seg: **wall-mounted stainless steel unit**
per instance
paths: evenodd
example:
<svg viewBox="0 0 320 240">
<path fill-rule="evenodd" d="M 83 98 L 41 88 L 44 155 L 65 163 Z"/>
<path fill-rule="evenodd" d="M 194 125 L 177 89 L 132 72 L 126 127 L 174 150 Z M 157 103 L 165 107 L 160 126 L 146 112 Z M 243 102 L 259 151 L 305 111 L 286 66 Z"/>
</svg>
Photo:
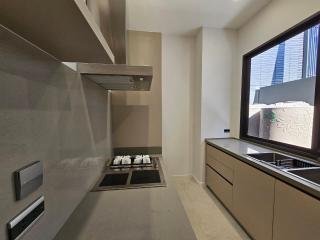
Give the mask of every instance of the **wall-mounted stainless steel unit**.
<svg viewBox="0 0 320 240">
<path fill-rule="evenodd" d="M 102 31 L 88 8 L 84 0 L 69 0 L 47 1 L 30 1 L 8 0 L 1 1 L 0 16 L 0 23 L 4 26 L 58 59 L 67 62 L 88 62 L 111 63 L 115 63 L 115 56 L 112 50 L 112 43 L 107 41 Z M 121 5 L 122 9 L 121 14 L 126 9 Z"/>
<path fill-rule="evenodd" d="M 126 64 L 127 62 L 126 47 L 126 37 L 127 33 L 126 20 L 126 0 L 109 0 L 110 7 L 111 27 L 112 42 L 111 47 L 113 53 L 115 58 L 115 63 L 118 64 Z"/>
<path fill-rule="evenodd" d="M 126 0 L 104 0 L 103 8 L 97 0 L 87 0 L 88 6 L 85 1 L 81 0 L 35 1 L 1 0 L 0 17 L 0 23 L 4 26 L 58 59 L 64 62 L 86 62 L 113 63 L 126 64 Z M 99 6 L 98 10 L 94 10 L 95 6 Z"/>
<path fill-rule="evenodd" d="M 15 189 L 16 195 L 16 199 L 19 200 L 25 197 L 38 188 L 42 185 L 43 181 L 43 166 L 41 162 L 40 161 L 36 161 L 14 172 Z"/>
<path fill-rule="evenodd" d="M 27 231 L 29 229 L 33 226 L 36 222 L 44 213 L 45 207 L 44 202 L 44 198 L 42 195 L 40 198 L 35 201 L 24 210 L 15 217 L 7 224 L 9 240 L 13 240 L 20 239 Z M 39 239 L 41 239 L 41 236 L 39 236 Z"/>
<path fill-rule="evenodd" d="M 150 66 L 131 66 L 119 64 L 114 65 L 110 64 L 103 64 L 81 63 L 77 63 L 77 69 L 80 74 L 93 81 L 100 86 L 108 90 L 114 90 L 137 91 L 150 91 L 151 85 L 153 74 L 153 68 Z"/>
</svg>

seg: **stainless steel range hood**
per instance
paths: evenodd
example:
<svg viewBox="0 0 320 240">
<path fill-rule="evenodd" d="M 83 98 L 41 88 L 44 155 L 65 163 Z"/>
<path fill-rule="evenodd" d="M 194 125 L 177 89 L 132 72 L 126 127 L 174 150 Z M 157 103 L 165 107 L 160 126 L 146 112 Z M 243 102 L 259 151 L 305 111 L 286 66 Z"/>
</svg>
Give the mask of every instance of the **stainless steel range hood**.
<svg viewBox="0 0 320 240">
<path fill-rule="evenodd" d="M 100 86 L 108 90 L 115 90 L 138 91 L 148 91 L 150 90 L 153 74 L 153 68 L 150 66 L 130 66 L 123 64 L 110 64 L 88 63 L 77 63 L 77 70 L 80 74 L 88 79 L 93 81 Z"/>
<path fill-rule="evenodd" d="M 77 71 L 84 77 L 93 81 L 100 86 L 108 90 L 140 91 L 148 91 L 150 90 L 153 74 L 153 70 L 151 66 L 133 66 L 127 65 L 126 48 L 126 0 L 107 0 L 109 5 L 109 13 L 108 11 L 104 13 L 110 23 L 109 27 L 104 29 L 107 33 L 108 39 L 110 43 L 112 51 L 115 57 L 115 64 L 89 63 L 77 63 Z"/>
</svg>

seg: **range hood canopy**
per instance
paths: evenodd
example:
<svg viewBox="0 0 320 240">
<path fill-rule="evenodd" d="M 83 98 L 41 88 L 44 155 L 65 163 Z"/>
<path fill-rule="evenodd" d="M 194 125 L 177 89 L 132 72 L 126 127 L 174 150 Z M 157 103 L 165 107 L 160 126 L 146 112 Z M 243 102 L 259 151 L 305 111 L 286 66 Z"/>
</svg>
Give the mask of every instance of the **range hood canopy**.
<svg viewBox="0 0 320 240">
<path fill-rule="evenodd" d="M 150 91 L 153 74 L 153 70 L 151 66 L 133 66 L 127 65 L 126 52 L 126 0 L 107 0 L 110 7 L 110 12 L 104 13 L 110 23 L 110 27 L 105 29 L 108 31 L 106 35 L 107 36 L 113 53 L 115 57 L 115 64 L 97 63 L 77 63 L 77 71 L 84 77 L 95 82 L 97 84 L 105 89 L 110 90 L 135 91 Z"/>
<path fill-rule="evenodd" d="M 111 64 L 89 63 L 77 63 L 77 70 L 80 74 L 88 79 L 93 81 L 100 86 L 107 90 L 115 90 L 138 91 L 150 91 L 151 85 L 153 74 L 153 68 L 150 66 L 130 66 L 123 64 Z"/>
</svg>

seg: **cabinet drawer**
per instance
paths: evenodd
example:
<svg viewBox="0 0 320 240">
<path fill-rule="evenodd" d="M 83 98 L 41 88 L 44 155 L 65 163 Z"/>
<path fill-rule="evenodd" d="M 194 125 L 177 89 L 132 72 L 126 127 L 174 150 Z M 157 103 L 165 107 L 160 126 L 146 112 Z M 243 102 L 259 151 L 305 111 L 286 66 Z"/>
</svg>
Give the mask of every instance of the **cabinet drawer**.
<svg viewBox="0 0 320 240">
<path fill-rule="evenodd" d="M 218 174 L 208 166 L 206 166 L 206 182 L 207 186 L 211 189 L 230 211 L 232 208 L 232 185 L 224 179 Z"/>
<path fill-rule="evenodd" d="M 226 179 L 231 183 L 233 183 L 233 177 L 234 173 L 233 172 L 235 159 L 219 150 L 216 149 L 208 145 L 207 144 L 206 151 L 206 163 L 214 169 Z"/>
</svg>

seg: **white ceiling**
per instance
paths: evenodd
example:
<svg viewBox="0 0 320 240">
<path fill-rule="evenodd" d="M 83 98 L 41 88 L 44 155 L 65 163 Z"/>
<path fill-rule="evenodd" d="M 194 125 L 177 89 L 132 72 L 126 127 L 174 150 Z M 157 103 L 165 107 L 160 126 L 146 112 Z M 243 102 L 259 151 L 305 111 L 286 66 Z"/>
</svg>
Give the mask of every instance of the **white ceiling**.
<svg viewBox="0 0 320 240">
<path fill-rule="evenodd" d="M 272 0 L 127 0 L 127 29 L 134 30 L 160 32 L 168 34 L 190 34 L 194 33 L 196 29 L 202 26 L 206 27 L 221 28 L 226 28 L 237 29 L 254 15 L 268 3 Z"/>
</svg>

